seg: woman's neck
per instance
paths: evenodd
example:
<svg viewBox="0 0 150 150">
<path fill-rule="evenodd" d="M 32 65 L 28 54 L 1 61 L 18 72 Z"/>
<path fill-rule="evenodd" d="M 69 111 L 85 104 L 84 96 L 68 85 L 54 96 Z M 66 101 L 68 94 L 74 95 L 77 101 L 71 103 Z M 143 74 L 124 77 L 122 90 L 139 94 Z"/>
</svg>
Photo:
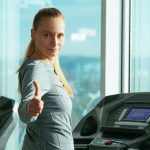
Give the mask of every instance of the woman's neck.
<svg viewBox="0 0 150 150">
<path fill-rule="evenodd" d="M 36 53 L 35 53 L 29 58 L 31 58 L 43 61 L 44 62 L 50 64 L 54 64 L 54 58 L 44 58 L 39 55 Z"/>
</svg>

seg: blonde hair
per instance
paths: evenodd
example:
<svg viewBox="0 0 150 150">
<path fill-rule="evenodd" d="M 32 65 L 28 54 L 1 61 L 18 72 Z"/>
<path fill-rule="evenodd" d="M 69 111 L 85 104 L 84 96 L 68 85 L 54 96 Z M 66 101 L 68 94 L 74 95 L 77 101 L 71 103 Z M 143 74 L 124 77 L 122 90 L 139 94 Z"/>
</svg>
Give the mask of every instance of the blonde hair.
<svg viewBox="0 0 150 150">
<path fill-rule="evenodd" d="M 54 68 L 55 72 L 58 76 L 60 80 L 63 84 L 65 89 L 70 96 L 73 96 L 73 92 L 65 77 L 61 69 L 59 64 L 59 60 L 58 57 L 55 57 L 54 62 Z"/>
<path fill-rule="evenodd" d="M 33 22 L 33 29 L 36 30 L 38 29 L 39 23 L 44 17 L 60 17 L 64 18 L 62 14 L 58 9 L 54 8 L 43 8 L 45 9 L 41 9 L 35 16 Z M 58 57 L 55 57 L 54 60 L 54 70 L 57 75 L 59 79 L 63 84 L 63 85 L 69 96 L 73 96 L 73 92 L 63 73 L 60 66 Z M 31 40 L 26 50 L 26 52 L 25 57 L 23 63 L 26 59 L 31 58 L 35 51 L 35 44 L 33 40 Z"/>
</svg>

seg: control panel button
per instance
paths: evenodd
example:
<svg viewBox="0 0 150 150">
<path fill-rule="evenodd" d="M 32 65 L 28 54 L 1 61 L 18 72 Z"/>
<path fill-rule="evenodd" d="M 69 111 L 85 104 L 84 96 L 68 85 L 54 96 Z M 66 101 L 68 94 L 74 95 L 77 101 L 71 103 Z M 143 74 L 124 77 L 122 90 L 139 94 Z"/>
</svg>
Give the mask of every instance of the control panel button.
<svg viewBox="0 0 150 150">
<path fill-rule="evenodd" d="M 112 140 L 107 140 L 106 142 L 105 140 L 105 145 L 111 145 L 112 144 Z"/>
</svg>

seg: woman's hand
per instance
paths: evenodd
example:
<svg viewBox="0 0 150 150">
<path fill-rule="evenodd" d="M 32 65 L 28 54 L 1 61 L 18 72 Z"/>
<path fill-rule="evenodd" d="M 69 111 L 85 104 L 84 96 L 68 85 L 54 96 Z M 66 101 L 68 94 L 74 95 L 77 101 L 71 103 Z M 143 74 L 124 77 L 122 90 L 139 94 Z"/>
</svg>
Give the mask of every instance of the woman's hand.
<svg viewBox="0 0 150 150">
<path fill-rule="evenodd" d="M 33 81 L 33 82 L 35 89 L 35 94 L 32 100 L 28 103 L 27 112 L 28 114 L 33 116 L 37 116 L 42 113 L 43 108 L 44 104 L 45 103 L 41 100 L 40 93 L 40 86 L 38 82 L 37 81 Z"/>
</svg>

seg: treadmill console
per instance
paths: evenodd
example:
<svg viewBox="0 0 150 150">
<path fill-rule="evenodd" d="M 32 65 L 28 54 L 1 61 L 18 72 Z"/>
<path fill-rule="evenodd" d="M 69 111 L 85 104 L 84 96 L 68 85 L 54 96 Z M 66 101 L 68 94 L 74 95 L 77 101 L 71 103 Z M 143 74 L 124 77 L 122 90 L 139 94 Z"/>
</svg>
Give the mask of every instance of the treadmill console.
<svg viewBox="0 0 150 150">
<path fill-rule="evenodd" d="M 75 142 L 77 138 L 77 137 L 77 130 L 84 128 L 85 124 L 83 123 L 87 121 L 89 117 L 93 117 L 97 122 L 97 129 L 95 129 L 95 133 L 92 134 L 87 136 L 82 136 L 80 131 L 80 138 L 78 135 L 78 144 L 81 138 L 83 142 L 83 139 L 91 139 L 89 144 L 88 142 L 85 149 L 86 150 L 126 150 L 130 149 L 143 150 L 150 150 L 150 93 L 146 92 L 147 93 L 140 92 L 142 93 L 129 93 L 112 95 L 104 97 L 99 103 L 87 116 L 82 119 L 79 123 L 81 126 L 81 128 L 79 128 L 79 124 L 73 133 L 76 133 L 76 135 L 74 139 Z M 77 150 L 78 145 L 77 144 L 77 148 L 75 144 L 75 149 Z M 90 126 L 89 125 L 88 130 L 90 130 Z M 80 145 L 82 145 L 81 142 Z M 85 147 L 85 142 L 84 145 Z"/>
<path fill-rule="evenodd" d="M 133 126 L 139 128 L 143 128 L 148 125 L 148 123 L 150 120 L 150 108 L 148 107 L 129 107 L 131 108 L 127 108 L 123 110 L 122 111 L 118 119 L 119 120 L 115 122 L 114 127 L 118 127 L 125 126 L 123 127 L 129 126 Z"/>
</svg>

